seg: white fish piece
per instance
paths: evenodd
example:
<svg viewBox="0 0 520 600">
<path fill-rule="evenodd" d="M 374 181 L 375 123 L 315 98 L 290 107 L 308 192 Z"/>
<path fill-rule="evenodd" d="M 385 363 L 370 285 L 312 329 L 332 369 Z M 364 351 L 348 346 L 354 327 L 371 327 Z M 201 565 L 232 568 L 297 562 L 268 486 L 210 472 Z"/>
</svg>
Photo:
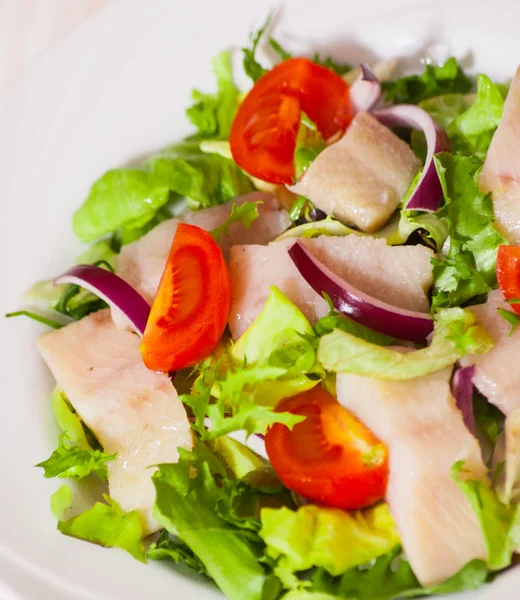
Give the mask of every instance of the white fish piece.
<svg viewBox="0 0 520 600">
<path fill-rule="evenodd" d="M 432 251 L 422 246 L 387 246 L 386 240 L 350 235 L 345 237 L 323 236 L 315 238 L 300 238 L 306 247 L 322 262 L 336 274 L 364 292 L 401 308 L 424 312 L 429 310 L 428 291 L 432 283 Z M 232 288 L 232 304 L 229 323 L 233 338 L 238 339 L 251 324 L 262 309 L 269 295 L 270 286 L 275 285 L 299 307 L 312 324 L 328 313 L 328 304 L 305 281 L 293 263 L 286 249 L 295 242 L 291 239 L 284 239 L 265 246 L 232 246 L 229 266 Z"/>
<path fill-rule="evenodd" d="M 476 365 L 474 383 L 480 392 L 493 404 L 507 415 L 516 409 L 520 409 L 520 369 L 518 369 L 518 358 L 520 350 L 520 329 L 518 329 L 510 336 L 511 325 L 499 314 L 498 309 L 512 311 L 512 307 L 504 298 L 500 290 L 495 290 L 488 295 L 487 301 L 483 304 L 468 307 L 475 315 L 480 324 L 487 330 L 493 341 L 494 345 L 486 355 L 467 355 L 460 360 L 462 366 Z"/>
<path fill-rule="evenodd" d="M 427 376 L 400 382 L 380 380 L 351 374 L 337 374 L 337 396 L 340 403 L 359 418 L 389 449 L 389 481 L 385 498 L 396 524 L 404 550 L 416 576 L 424 587 L 435 586 L 455 574 L 468 562 L 474 559 L 487 559 L 486 543 L 478 520 L 470 504 L 451 476 L 452 468 L 457 461 L 463 461 L 470 477 L 478 479 L 486 473 L 478 442 L 465 427 L 462 416 L 450 391 L 451 367 Z"/>
<path fill-rule="evenodd" d="M 480 177 L 479 182 L 482 191 L 492 193 L 496 226 L 497 230 L 511 243 L 520 244 L 520 67 L 511 83 L 499 126 L 492 139 Z"/>
<path fill-rule="evenodd" d="M 467 355 L 460 361 L 463 366 L 475 365 L 474 384 L 483 395 L 506 415 L 503 456 L 505 464 L 504 475 L 500 483 L 499 490 L 502 500 L 509 502 L 520 480 L 520 372 L 518 368 L 518 358 L 520 350 L 520 333 L 518 329 L 510 336 L 511 325 L 499 314 L 498 309 L 511 311 L 512 307 L 504 298 L 500 289 L 489 293 L 486 303 L 469 307 L 479 321 L 485 328 L 493 340 L 494 346 L 486 355 Z"/>
<path fill-rule="evenodd" d="M 264 204 L 259 206 L 259 217 L 252 222 L 249 231 L 240 223 L 234 223 L 229 230 L 229 237 L 225 237 L 219 242 L 224 254 L 229 257 L 229 250 L 232 244 L 266 244 L 285 231 L 291 224 L 288 214 L 285 210 L 281 210 L 274 195 L 270 193 L 253 192 L 225 204 L 197 211 L 187 211 L 177 218 L 164 221 L 140 239 L 122 248 L 117 264 L 116 273 L 126 281 L 135 289 L 151 304 L 155 296 L 179 222 L 189 223 L 210 231 L 221 225 L 229 216 L 233 203 L 240 205 L 246 202 L 260 201 Z"/>
<path fill-rule="evenodd" d="M 359 112 L 352 121 L 344 136 L 338 141 L 330 145 L 317 156 L 301 179 L 293 186 L 288 188 L 293 192 L 306 197 L 327 214 L 331 214 L 346 224 L 367 232 L 377 231 L 385 224 L 396 209 L 421 165 L 419 160 L 408 145 L 367 112 Z"/>
<path fill-rule="evenodd" d="M 178 447 L 190 449 L 192 444 L 189 422 L 184 408 L 168 376 L 148 370 L 143 363 L 139 350 L 139 339 L 135 334 L 115 328 L 108 309 L 92 314 L 61 329 L 45 333 L 38 338 L 38 348 L 60 387 L 64 391 L 72 405 L 88 427 L 93 431 L 106 453 L 117 453 L 117 458 L 107 463 L 110 495 L 126 511 L 137 510 L 141 516 L 146 535 L 160 528 L 151 515 L 156 493 L 151 478 L 154 471 L 153 465 L 178 462 Z"/>
</svg>

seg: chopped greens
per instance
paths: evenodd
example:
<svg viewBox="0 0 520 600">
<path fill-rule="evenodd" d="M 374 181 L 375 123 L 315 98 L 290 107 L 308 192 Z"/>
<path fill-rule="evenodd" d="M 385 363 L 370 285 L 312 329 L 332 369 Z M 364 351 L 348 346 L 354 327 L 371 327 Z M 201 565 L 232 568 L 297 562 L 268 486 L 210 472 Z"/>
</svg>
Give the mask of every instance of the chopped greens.
<svg viewBox="0 0 520 600">
<path fill-rule="evenodd" d="M 409 75 L 396 80 L 382 82 L 382 88 L 385 94 L 385 101 L 397 104 L 418 104 L 423 101 L 441 95 L 455 93 L 466 93 L 470 91 L 473 83 L 453 57 L 446 61 L 443 65 L 435 66 L 429 63 L 425 64 L 424 72 L 420 75 Z"/>
</svg>

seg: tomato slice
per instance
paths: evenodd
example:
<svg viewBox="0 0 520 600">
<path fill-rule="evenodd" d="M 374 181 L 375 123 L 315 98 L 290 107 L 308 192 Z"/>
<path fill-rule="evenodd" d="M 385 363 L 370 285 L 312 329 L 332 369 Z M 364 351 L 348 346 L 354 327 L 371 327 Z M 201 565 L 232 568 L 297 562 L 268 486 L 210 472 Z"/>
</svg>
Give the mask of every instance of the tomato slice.
<svg viewBox="0 0 520 600">
<path fill-rule="evenodd" d="M 304 421 L 294 426 L 292 430 L 281 424 L 275 424 L 267 432 L 265 438 L 266 450 L 271 463 L 284 485 L 309 500 L 322 505 L 349 510 L 359 509 L 372 505 L 383 498 L 387 487 L 389 469 L 387 448 L 353 415 L 345 409 L 319 385 L 312 389 L 299 395 L 283 400 L 275 409 L 280 412 L 288 412 L 307 417 Z"/>
<path fill-rule="evenodd" d="M 346 128 L 353 117 L 348 84 L 336 73 L 305 58 L 293 58 L 282 62 L 259 79 L 240 105 L 233 121 L 230 136 L 231 152 L 236 163 L 249 174 L 268 182 L 279 184 L 289 184 L 293 182 L 294 174 L 293 158 L 302 110 L 314 122 L 325 139 Z"/>
<path fill-rule="evenodd" d="M 176 371 L 193 365 L 208 357 L 217 345 L 227 324 L 231 303 L 231 287 L 228 269 L 220 249 L 209 233 L 193 225 L 179 224 L 150 314 L 140 347 L 144 363 L 149 369 L 164 372 Z"/>
<path fill-rule="evenodd" d="M 502 245 L 498 247 L 497 260 L 497 277 L 500 288 L 506 300 L 520 299 L 520 246 L 514 246 Z M 520 304 L 512 304 L 511 307 L 516 313 L 520 315 Z"/>
</svg>

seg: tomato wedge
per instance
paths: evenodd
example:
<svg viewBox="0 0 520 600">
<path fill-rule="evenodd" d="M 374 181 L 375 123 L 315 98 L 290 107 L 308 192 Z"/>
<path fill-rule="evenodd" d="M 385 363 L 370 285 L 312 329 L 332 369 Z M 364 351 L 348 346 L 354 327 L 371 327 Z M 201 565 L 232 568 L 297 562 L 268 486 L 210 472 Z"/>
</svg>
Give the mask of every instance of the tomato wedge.
<svg viewBox="0 0 520 600">
<path fill-rule="evenodd" d="M 319 385 L 312 389 L 299 395 L 284 400 L 277 406 L 276 411 L 287 412 L 307 417 L 304 421 L 295 425 L 292 430 L 281 424 L 275 424 L 267 432 L 265 438 L 266 450 L 271 463 L 284 485 L 309 500 L 322 505 L 349 510 L 359 509 L 372 505 L 384 497 L 389 473 L 387 448 L 353 415 L 345 409 Z"/>
<path fill-rule="evenodd" d="M 227 324 L 231 303 L 231 287 L 228 269 L 220 249 L 209 233 L 193 225 L 179 224 L 149 317 L 140 347 L 143 360 L 148 369 L 164 372 L 176 371 L 193 365 L 209 356 L 217 345 Z"/>
<path fill-rule="evenodd" d="M 498 247 L 497 260 L 497 277 L 500 288 L 506 300 L 520 299 L 520 246 L 514 246 L 502 245 Z M 511 304 L 511 308 L 520 316 L 520 304 Z"/>
<path fill-rule="evenodd" d="M 346 128 L 353 117 L 348 84 L 336 73 L 305 58 L 293 58 L 282 62 L 259 79 L 240 105 L 233 121 L 230 136 L 231 153 L 236 163 L 248 173 L 267 182 L 279 184 L 289 184 L 293 182 L 294 174 L 293 158 L 302 110 L 314 122 L 325 139 Z"/>
</svg>

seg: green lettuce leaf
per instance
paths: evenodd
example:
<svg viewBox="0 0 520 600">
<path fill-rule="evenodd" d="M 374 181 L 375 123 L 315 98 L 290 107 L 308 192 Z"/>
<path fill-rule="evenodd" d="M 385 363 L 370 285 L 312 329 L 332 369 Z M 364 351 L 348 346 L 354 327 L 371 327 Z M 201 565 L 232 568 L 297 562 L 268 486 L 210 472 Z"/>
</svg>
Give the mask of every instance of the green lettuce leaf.
<svg viewBox="0 0 520 600">
<path fill-rule="evenodd" d="M 385 94 L 385 101 L 397 104 L 418 104 L 425 100 L 436 96 L 453 93 L 467 93 L 472 88 L 472 82 L 454 58 L 452 57 L 441 66 L 434 66 L 426 63 L 424 72 L 420 75 L 411 75 L 392 81 L 382 82 L 382 88 Z"/>
<path fill-rule="evenodd" d="M 229 235 L 229 227 L 234 223 L 241 223 L 246 229 L 250 228 L 251 224 L 259 215 L 258 208 L 262 201 L 257 201 L 255 202 L 245 202 L 238 207 L 237 204 L 233 203 L 229 217 L 225 220 L 223 224 L 211 231 L 211 235 L 218 243 L 221 237 Z"/>
<path fill-rule="evenodd" d="M 337 329 L 321 338 L 318 351 L 318 360 L 327 371 L 350 373 L 383 379 L 396 380 L 404 380 L 422 376 L 442 369 L 453 364 L 467 353 L 484 354 L 493 346 L 492 340 L 482 326 L 478 325 L 474 315 L 470 311 L 459 308 L 441 310 L 436 314 L 433 339 L 429 347 L 404 353 L 367 342 L 348 333 Z"/>
<path fill-rule="evenodd" d="M 155 543 L 151 544 L 146 554 L 146 558 L 153 560 L 171 560 L 177 565 L 184 565 L 188 570 L 211 579 L 211 577 L 206 568 L 200 560 L 190 549 L 187 545 L 183 543 L 180 539 L 170 535 L 166 530 L 163 530 Z"/>
<path fill-rule="evenodd" d="M 254 189 L 250 180 L 232 161 L 215 154 L 208 154 L 201 152 L 198 141 L 186 141 L 169 148 L 149 160 L 142 169 L 125 168 L 108 171 L 93 185 L 89 195 L 83 204 L 76 212 L 73 219 L 73 229 L 78 238 L 84 241 L 90 241 L 122 227 L 136 227 L 141 232 L 144 225 L 153 219 L 159 210 L 169 201 L 171 194 L 185 196 L 191 209 L 197 209 L 217 205 Z"/>
<path fill-rule="evenodd" d="M 235 512 L 232 524 L 224 518 L 225 512 L 223 505 L 229 509 L 229 481 L 224 467 L 203 443 L 199 442 L 192 452 L 181 451 L 179 463 L 160 465 L 153 477 L 156 493 L 154 516 L 165 529 L 182 540 L 198 558 L 223 592 L 231 600 L 261 600 L 267 574 L 259 560 L 263 555 L 263 548 L 258 534 L 249 526 L 251 517 L 247 516 L 243 521 L 245 528 L 237 526 L 238 517 Z"/>
<path fill-rule="evenodd" d="M 493 570 L 500 570 L 511 564 L 512 555 L 516 548 L 520 546 L 520 504 L 506 505 L 500 500 L 497 493 L 491 486 L 489 480 L 484 479 L 477 481 L 464 478 L 464 467 L 463 462 L 457 462 L 453 468 L 453 477 L 460 489 L 464 492 L 477 516 L 483 531 L 488 551 L 488 567 Z"/>
<path fill-rule="evenodd" d="M 142 542 L 143 528 L 138 511 L 124 513 L 116 501 L 105 495 L 104 498 L 106 503 L 97 502 L 92 508 L 69 520 L 59 520 L 58 525 L 59 531 L 66 535 L 108 547 L 116 547 L 124 549 L 140 562 L 145 562 L 145 550 Z"/>
<path fill-rule="evenodd" d="M 217 82 L 218 89 L 216 94 L 208 94 L 195 90 L 191 93 L 194 104 L 186 110 L 187 118 L 197 127 L 197 138 L 228 139 L 231 125 L 238 104 L 240 94 L 234 83 L 231 64 L 231 54 L 227 50 L 218 54 L 213 60 L 213 69 Z"/>
<path fill-rule="evenodd" d="M 345 598 L 355 600 L 392 600 L 400 598 L 408 598 L 432 595 L 439 595 L 477 589 L 483 585 L 488 577 L 488 571 L 486 563 L 480 560 L 471 561 L 458 573 L 443 583 L 433 588 L 423 589 L 414 574 L 409 563 L 401 556 L 401 550 L 398 546 L 391 552 L 376 559 L 373 564 L 362 567 L 356 567 L 347 571 L 339 577 L 332 577 L 325 569 L 320 569 L 311 577 L 312 585 L 310 591 L 314 593 L 327 594 L 334 599 Z"/>
<path fill-rule="evenodd" d="M 339 221 L 330 216 L 325 219 L 302 224 L 289 229 L 280 235 L 276 241 L 288 238 L 311 238 L 318 237 L 322 235 L 331 236 L 345 236 L 350 234 L 363 236 L 367 235 L 346 226 Z M 306 202 L 306 198 L 300 197 Z"/>
<path fill-rule="evenodd" d="M 479 295 L 487 293 L 496 287 L 496 256 L 498 247 L 504 240 L 494 228 L 494 215 L 491 195 L 482 193 L 477 185 L 482 162 L 475 157 L 454 156 L 448 153 L 441 153 L 434 157 L 435 162 L 444 193 L 445 205 L 438 210 L 437 215 L 448 223 L 450 237 L 449 250 L 438 259 L 434 259 L 433 280 L 432 312 L 442 307 L 458 306 Z"/>
<path fill-rule="evenodd" d="M 486 155 L 493 136 L 501 119 L 504 103 L 500 90 L 486 75 L 479 75 L 477 79 L 477 93 L 475 101 L 465 112 L 455 118 L 447 127 L 447 131 L 451 144 L 451 150 L 453 154 L 474 155 L 483 160 Z"/>
<path fill-rule="evenodd" d="M 437 251 L 441 249 L 448 236 L 448 225 L 445 219 L 439 218 L 436 214 L 414 211 L 401 210 L 397 230 L 387 238 L 387 245 L 401 245 L 405 243 L 412 234 L 417 231 L 428 245 Z"/>
<path fill-rule="evenodd" d="M 92 447 L 87 436 L 87 431 L 82 421 L 69 402 L 64 392 L 56 386 L 51 395 L 51 403 L 54 415 L 58 424 L 64 435 L 74 446 L 80 450 L 91 450 Z M 89 431 L 89 437 L 93 437 Z"/>
<path fill-rule="evenodd" d="M 312 61 L 333 71 L 338 75 L 342 76 L 352 70 L 352 65 L 348 63 L 340 62 L 335 60 L 330 56 L 320 57 L 319 53 L 315 53 L 312 58 Z"/>
<path fill-rule="evenodd" d="M 199 365 L 200 373 L 189 394 L 180 395 L 181 401 L 191 408 L 195 418 L 192 428 L 205 440 L 211 440 L 234 431 L 244 430 L 248 436 L 255 433 L 264 434 L 269 426 L 278 421 L 290 427 L 303 419 L 287 413 L 275 413 L 270 406 L 258 404 L 255 400 L 255 391 L 267 381 L 274 381 L 287 373 L 287 369 L 267 365 L 237 366 L 231 365 L 223 374 L 219 373 L 219 365 L 203 365 Z M 211 420 L 211 429 L 207 430 L 205 424 L 206 416 Z"/>
<path fill-rule="evenodd" d="M 50 478 L 57 477 L 62 478 L 81 479 L 95 473 L 102 480 L 107 478 L 106 462 L 114 459 L 117 454 L 109 455 L 99 450 L 83 449 L 73 445 L 69 444 L 65 432 L 60 437 L 58 447 L 48 459 L 36 465 L 44 469 L 44 478 Z"/>
<path fill-rule="evenodd" d="M 399 342 L 395 339 L 377 332 L 354 321 L 338 313 L 332 308 L 328 316 L 322 318 L 315 324 L 314 331 L 319 338 L 330 333 L 335 330 L 339 330 L 372 344 L 383 346 L 395 345 Z"/>
<path fill-rule="evenodd" d="M 516 330 L 520 322 L 520 316 L 513 312 L 503 309 L 498 309 L 499 314 L 510 324 L 511 328 L 509 334 L 510 338 Z"/>
<path fill-rule="evenodd" d="M 268 27 L 272 16 L 270 12 L 261 28 L 256 31 L 252 31 L 250 34 L 250 46 L 242 48 L 243 58 L 243 67 L 246 74 L 249 77 L 255 82 L 264 74 L 269 70 L 265 68 L 256 60 L 256 52 L 261 38 Z"/>
<path fill-rule="evenodd" d="M 51 495 L 50 506 L 53 514 L 58 521 L 61 520 L 66 511 L 69 509 L 72 504 L 72 491 L 68 485 L 63 484 L 58 490 Z"/>
<path fill-rule="evenodd" d="M 368 562 L 391 551 L 400 541 L 392 518 L 386 504 L 382 504 L 367 510 L 354 513 L 309 504 L 292 511 L 285 507 L 277 509 L 263 508 L 261 515 L 262 528 L 259 533 L 267 545 L 267 554 L 277 562 L 277 568 L 293 572 L 305 571 L 313 567 L 322 567 L 333 575 L 340 575 L 348 569 Z"/>
</svg>

